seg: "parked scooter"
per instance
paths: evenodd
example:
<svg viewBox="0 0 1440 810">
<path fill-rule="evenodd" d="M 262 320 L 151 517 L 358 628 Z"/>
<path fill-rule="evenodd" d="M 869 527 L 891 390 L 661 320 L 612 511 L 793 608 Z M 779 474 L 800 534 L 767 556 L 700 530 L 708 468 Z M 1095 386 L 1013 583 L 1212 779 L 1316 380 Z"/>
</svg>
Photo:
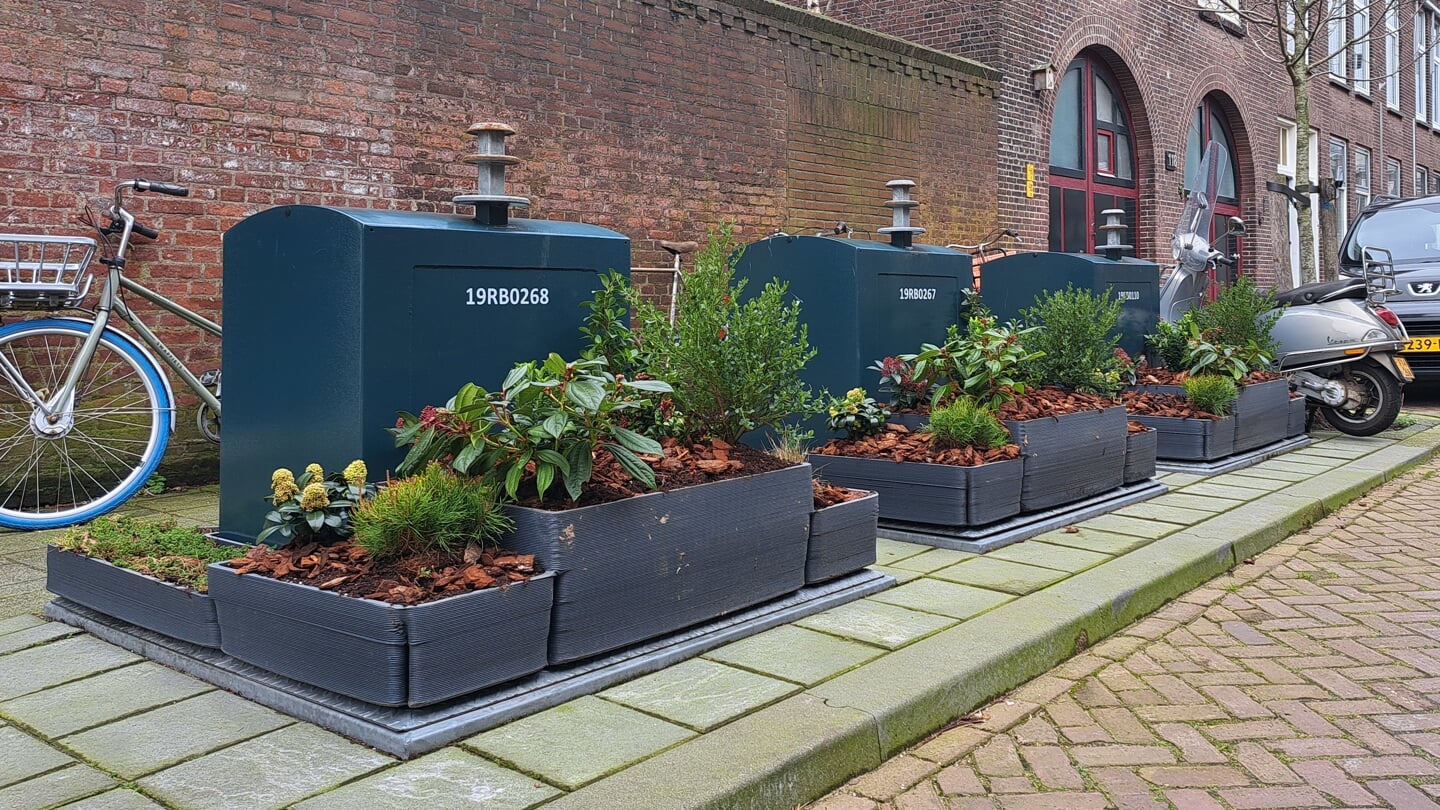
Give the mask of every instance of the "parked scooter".
<svg viewBox="0 0 1440 810">
<path fill-rule="evenodd" d="M 1307 408 L 1318 408 L 1335 429 L 1353 436 L 1370 436 L 1389 428 L 1400 411 L 1402 385 L 1415 379 L 1406 360 L 1399 353 L 1409 338 L 1399 318 L 1383 304 L 1396 291 L 1395 276 L 1389 252 L 1376 247 L 1364 250 L 1363 276 L 1302 285 L 1275 295 L 1281 311 L 1271 333 L 1279 345 L 1275 365 L 1288 379 L 1291 389 L 1307 397 Z M 1208 241 L 1215 197 L 1226 168 L 1226 153 L 1212 142 L 1200 164 L 1196 189 L 1191 191 L 1171 244 L 1176 266 L 1161 286 L 1160 319 L 1173 322 L 1202 301 L 1216 266 L 1234 266 L 1236 260 L 1212 248 Z M 1232 216 L 1228 235 L 1244 233 L 1244 222 Z"/>
</svg>

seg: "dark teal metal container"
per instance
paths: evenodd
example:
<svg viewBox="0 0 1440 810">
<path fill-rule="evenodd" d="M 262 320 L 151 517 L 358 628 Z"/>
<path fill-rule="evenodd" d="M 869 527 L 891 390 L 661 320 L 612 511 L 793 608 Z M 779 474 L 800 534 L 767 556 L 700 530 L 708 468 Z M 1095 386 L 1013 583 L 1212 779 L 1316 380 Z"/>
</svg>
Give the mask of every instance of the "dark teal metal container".
<svg viewBox="0 0 1440 810">
<path fill-rule="evenodd" d="M 1145 336 L 1154 333 L 1159 313 L 1159 265 L 1132 258 L 1110 259 L 1100 255 L 1042 252 L 1026 252 L 991 260 L 980 266 L 980 289 L 982 302 L 1003 321 L 1019 318 L 1020 311 L 1034 306 L 1038 296 L 1047 291 L 1062 291 L 1070 284 L 1077 289 L 1116 295 L 1123 303 L 1119 324 L 1120 340 L 1118 345 L 1133 357 L 1144 353 Z"/>
<path fill-rule="evenodd" d="M 605 229 L 574 223 L 511 218 L 506 226 L 483 225 L 466 216 L 296 205 L 274 208 L 249 217 L 224 234 L 224 439 L 221 451 L 221 529 L 250 537 L 262 528 L 271 473 L 279 466 L 298 472 L 313 461 L 333 472 L 359 457 L 367 463 L 372 479 L 380 479 L 404 456 L 385 429 L 394 425 L 398 410 L 416 412 L 426 404 L 442 405 L 466 382 L 496 389 L 515 363 L 557 353 L 572 359 L 583 347 L 581 302 L 591 299 L 601 273 L 613 269 L 628 275 L 631 251 L 627 237 Z"/>
<path fill-rule="evenodd" d="M 813 236 L 788 236 L 781 234 L 747 245 L 737 267 L 737 276 L 749 279 L 749 292 L 756 293 L 773 277 L 789 284 L 789 294 L 801 302 L 801 320 L 808 325 L 808 340 L 818 353 L 808 365 L 803 379 L 814 389 L 827 389 L 831 395 L 842 396 L 851 388 L 862 387 L 882 401 L 886 396 L 877 392 L 879 375 L 867 367 L 887 356 L 918 352 L 922 343 L 943 343 L 948 326 L 959 322 L 964 291 L 972 288 L 972 263 L 969 254 L 935 246 L 898 247 L 886 242 Z M 824 419 L 814 419 L 811 426 L 824 436 Z"/>
</svg>

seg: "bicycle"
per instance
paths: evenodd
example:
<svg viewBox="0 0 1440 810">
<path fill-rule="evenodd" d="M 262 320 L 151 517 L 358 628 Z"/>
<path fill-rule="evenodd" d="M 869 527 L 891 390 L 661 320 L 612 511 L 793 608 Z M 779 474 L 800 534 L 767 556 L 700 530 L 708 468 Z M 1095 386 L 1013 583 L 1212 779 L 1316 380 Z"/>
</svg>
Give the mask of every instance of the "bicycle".
<svg viewBox="0 0 1440 810">
<path fill-rule="evenodd" d="M 219 338 L 221 326 L 123 275 L 132 234 L 156 239 L 160 232 L 137 222 L 125 205 L 126 191 L 188 196 L 189 190 L 181 186 L 136 179 L 118 183 L 105 225 L 86 217 L 108 246 L 111 235 L 119 234 L 111 256 L 101 258 L 106 278 L 93 310 L 83 306 L 96 275 L 86 271 L 99 246 L 93 238 L 0 234 L 0 316 L 9 310 L 56 312 L 75 309 L 90 317 L 52 315 L 0 325 L 0 526 L 27 530 L 53 528 L 89 520 L 115 508 L 146 485 L 165 452 L 175 420 L 174 391 L 155 359 L 157 354 L 202 401 L 197 421 L 202 436 L 219 443 L 220 375 L 218 368 L 196 377 L 127 305 L 122 292 L 135 294 Z M 117 330 L 110 320 L 113 313 L 129 325 L 144 344 Z"/>
</svg>

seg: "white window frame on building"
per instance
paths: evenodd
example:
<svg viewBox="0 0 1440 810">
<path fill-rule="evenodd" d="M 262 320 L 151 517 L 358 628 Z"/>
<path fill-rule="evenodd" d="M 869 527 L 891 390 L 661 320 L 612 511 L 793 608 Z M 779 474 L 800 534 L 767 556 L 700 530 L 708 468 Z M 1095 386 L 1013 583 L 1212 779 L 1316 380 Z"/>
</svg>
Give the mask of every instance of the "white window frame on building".
<svg viewBox="0 0 1440 810">
<path fill-rule="evenodd" d="M 1426 168 L 1418 164 L 1415 166 L 1414 187 L 1414 196 L 1421 196 L 1429 186 L 1429 174 Z"/>
<path fill-rule="evenodd" d="M 1352 21 L 1352 29 L 1356 38 L 1351 54 L 1352 74 L 1352 85 L 1355 91 L 1368 96 L 1371 92 L 1371 48 L 1369 32 L 1371 27 L 1369 0 L 1362 0 L 1355 5 Z"/>
<path fill-rule="evenodd" d="M 1369 203 L 1371 199 L 1371 153 L 1368 148 L 1356 146 L 1354 150 L 1353 189 L 1356 196 L 1358 210 L 1363 210 Z"/>
<path fill-rule="evenodd" d="M 1424 122 L 1428 120 L 1428 102 L 1430 94 L 1430 70 L 1428 54 L 1428 43 L 1431 30 L 1430 19 L 1431 14 L 1422 5 L 1417 7 L 1413 28 L 1413 110 L 1416 120 Z"/>
<path fill-rule="evenodd" d="M 1348 0 L 1333 0 L 1331 6 L 1332 10 L 1327 26 L 1327 51 L 1330 55 L 1327 67 L 1332 79 L 1341 82 L 1347 81 L 1349 73 L 1346 44 L 1347 33 L 1346 26 L 1348 21 L 1350 4 Z"/>
<path fill-rule="evenodd" d="M 1385 194 L 1397 198 L 1401 196 L 1401 176 L 1402 166 L 1398 159 L 1390 158 L 1386 158 L 1385 163 Z"/>
<path fill-rule="evenodd" d="M 1401 100 L 1400 73 L 1400 21 L 1398 3 L 1388 3 L 1385 13 L 1385 53 L 1384 76 L 1386 103 L 1388 108 L 1399 111 Z"/>
<path fill-rule="evenodd" d="M 1344 189 L 1344 182 L 1347 176 L 1348 167 L 1347 163 L 1348 145 L 1344 140 L 1332 137 L 1329 141 L 1329 160 L 1332 179 L 1340 183 L 1340 187 L 1337 191 L 1334 202 L 1336 219 L 1337 249 L 1343 241 L 1344 232 L 1348 221 L 1348 207 L 1347 203 L 1348 195 Z"/>
</svg>

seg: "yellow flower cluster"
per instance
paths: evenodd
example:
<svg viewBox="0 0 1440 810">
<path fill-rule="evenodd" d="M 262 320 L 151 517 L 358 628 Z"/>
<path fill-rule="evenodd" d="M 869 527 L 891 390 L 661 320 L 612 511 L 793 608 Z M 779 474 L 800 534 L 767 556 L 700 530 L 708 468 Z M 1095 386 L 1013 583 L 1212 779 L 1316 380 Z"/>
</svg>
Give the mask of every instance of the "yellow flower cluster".
<svg viewBox="0 0 1440 810">
<path fill-rule="evenodd" d="M 301 495 L 300 506 L 306 511 L 316 511 L 324 509 L 328 505 L 330 500 L 323 483 L 313 482 L 306 485 Z"/>
<path fill-rule="evenodd" d="M 273 497 L 273 503 L 277 505 L 289 500 L 300 491 L 296 483 L 293 473 L 284 467 L 273 471 L 271 486 Z"/>
<path fill-rule="evenodd" d="M 312 482 L 316 482 L 323 481 L 325 476 L 323 468 L 317 463 L 312 463 L 306 466 L 306 472 L 310 474 Z"/>
<path fill-rule="evenodd" d="M 347 483 L 354 487 L 363 487 L 368 477 L 368 470 L 365 464 L 362 460 L 356 459 L 349 464 L 343 471 L 343 476 Z"/>
</svg>

